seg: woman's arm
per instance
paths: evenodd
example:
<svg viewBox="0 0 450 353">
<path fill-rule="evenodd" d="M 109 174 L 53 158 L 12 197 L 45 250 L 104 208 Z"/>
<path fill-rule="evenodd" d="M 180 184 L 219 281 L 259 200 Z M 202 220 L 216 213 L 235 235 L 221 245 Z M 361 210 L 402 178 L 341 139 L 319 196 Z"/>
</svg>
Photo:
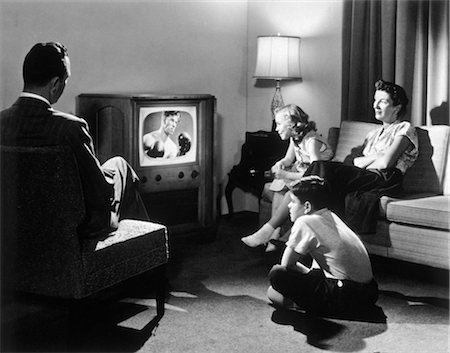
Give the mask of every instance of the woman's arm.
<svg viewBox="0 0 450 353">
<path fill-rule="evenodd" d="M 303 177 L 304 171 L 306 171 L 307 168 L 305 167 L 303 171 L 299 172 L 293 172 L 289 171 L 281 170 L 277 173 L 275 173 L 275 176 L 280 179 L 284 179 L 288 181 L 291 181 L 298 180 Z"/>
<path fill-rule="evenodd" d="M 314 138 L 309 141 L 308 141 L 306 146 L 309 155 L 310 163 L 321 160 L 322 158 L 320 151 L 323 144 L 324 143 L 319 140 L 315 138 Z"/>
<path fill-rule="evenodd" d="M 374 162 L 379 156 L 378 154 L 372 154 L 374 155 L 355 157 L 352 163 L 356 166 L 363 169 L 367 168 L 367 166 Z"/>
<path fill-rule="evenodd" d="M 295 160 L 295 155 L 294 146 L 292 140 L 291 140 L 285 155 L 282 159 L 276 162 L 272 167 L 272 172 L 276 173 L 281 170 L 292 165 Z"/>
<path fill-rule="evenodd" d="M 288 247 L 286 247 L 283 254 L 281 261 L 281 265 L 289 268 L 294 269 L 306 274 L 311 270 L 297 261 L 300 259 L 300 254 L 296 253 L 292 248 Z"/>
<path fill-rule="evenodd" d="M 386 150 L 382 153 L 377 153 L 372 155 L 360 157 L 355 158 L 354 163 L 355 166 L 362 168 L 379 169 L 383 169 L 394 166 L 401 154 L 408 149 L 412 147 L 412 143 L 406 136 L 401 135 L 395 137 L 391 146 Z"/>
<path fill-rule="evenodd" d="M 322 159 L 320 152 L 323 143 L 319 139 L 312 138 L 307 142 L 306 146 L 307 152 L 309 156 L 309 159 L 311 163 Z M 304 171 L 306 170 L 306 166 L 303 171 L 294 172 L 290 171 L 280 171 L 277 177 L 283 179 L 293 180 L 297 180 L 303 177 Z M 295 154 L 294 149 L 292 144 L 292 151 L 295 159 Z"/>
</svg>

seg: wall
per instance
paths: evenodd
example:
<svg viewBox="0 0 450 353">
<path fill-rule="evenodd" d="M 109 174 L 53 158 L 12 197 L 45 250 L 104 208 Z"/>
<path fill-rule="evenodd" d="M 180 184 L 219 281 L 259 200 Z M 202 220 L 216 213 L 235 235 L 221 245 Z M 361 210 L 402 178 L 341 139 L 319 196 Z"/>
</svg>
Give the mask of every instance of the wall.
<svg viewBox="0 0 450 353">
<path fill-rule="evenodd" d="M 269 106 L 275 86 L 256 87 L 253 79 L 256 51 L 256 39 L 258 35 L 279 33 L 302 36 L 302 64 L 303 82 L 283 85 L 282 91 L 285 101 L 299 104 L 318 124 L 321 131 L 326 132 L 329 125 L 338 125 L 340 116 L 341 28 L 342 0 L 314 1 L 220 1 L 203 0 L 191 1 L 154 1 L 46 0 L 24 1 L 0 0 L 0 110 L 12 104 L 22 88 L 21 67 L 24 56 L 34 43 L 41 41 L 60 41 L 68 47 L 72 65 L 72 75 L 65 92 L 54 108 L 75 113 L 75 98 L 79 93 L 96 92 L 196 93 L 210 93 L 217 97 L 216 158 L 217 181 L 223 188 L 227 180 L 227 172 L 240 160 L 240 149 L 245 137 L 245 132 L 270 128 Z M 235 210 L 257 210 L 256 199 L 236 189 L 233 195 Z M 228 213 L 222 197 L 222 212 Z"/>
<path fill-rule="evenodd" d="M 75 112 L 75 98 L 79 93 L 96 92 L 121 92 L 214 94 L 217 99 L 216 146 L 218 183 L 222 183 L 234 162 L 233 156 L 238 149 L 245 126 L 247 45 L 247 2 L 176 1 L 36 1 L 0 1 L 1 36 L 0 109 L 12 105 L 22 88 L 21 68 L 24 57 L 33 44 L 42 41 L 60 41 L 67 46 L 71 60 L 72 74 L 65 92 L 54 108 L 69 112 Z"/>
<path fill-rule="evenodd" d="M 319 132 L 326 136 L 329 128 L 340 124 L 341 104 L 341 72 L 342 62 L 341 58 L 342 10 L 343 0 L 281 1 L 258 1 L 250 0 L 248 10 L 248 60 L 247 131 L 270 130 L 272 122 L 272 117 L 270 111 L 270 105 L 275 89 L 275 82 L 256 80 L 252 77 L 254 73 L 256 61 L 257 35 L 274 35 L 278 34 L 301 37 L 301 65 L 302 81 L 284 81 L 281 88 L 283 99 L 285 104 L 293 103 L 299 105 L 317 124 Z M 246 208 L 257 211 L 257 199 L 245 194 Z"/>
</svg>

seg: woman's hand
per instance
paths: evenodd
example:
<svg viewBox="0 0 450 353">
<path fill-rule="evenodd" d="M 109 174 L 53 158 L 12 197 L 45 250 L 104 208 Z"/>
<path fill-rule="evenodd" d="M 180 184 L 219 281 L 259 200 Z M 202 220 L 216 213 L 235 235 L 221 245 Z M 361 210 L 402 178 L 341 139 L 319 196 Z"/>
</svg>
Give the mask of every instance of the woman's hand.
<svg viewBox="0 0 450 353">
<path fill-rule="evenodd" d="M 288 172 L 281 168 L 279 168 L 275 170 L 274 173 L 275 178 L 280 179 L 286 179 L 286 178 L 288 174 Z"/>
<path fill-rule="evenodd" d="M 283 161 L 284 160 L 279 160 L 281 161 L 278 161 L 273 165 L 271 169 L 274 174 L 278 173 L 279 171 L 284 169 L 285 167 Z"/>
<path fill-rule="evenodd" d="M 295 156 L 294 145 L 292 139 L 291 140 L 289 146 L 284 157 L 278 161 L 273 165 L 271 169 L 274 174 L 278 173 L 281 170 L 288 168 L 292 165 L 295 160 Z"/>
<path fill-rule="evenodd" d="M 374 155 L 367 156 L 363 156 L 354 158 L 353 163 L 355 166 L 360 168 L 364 169 L 372 163 L 378 158 L 381 157 L 379 154 L 372 154 Z"/>
<path fill-rule="evenodd" d="M 283 170 L 279 170 L 278 172 L 273 175 L 278 179 L 282 179 L 285 180 L 286 183 L 288 183 L 295 180 L 298 180 L 303 176 L 304 172 L 292 171 Z"/>
</svg>

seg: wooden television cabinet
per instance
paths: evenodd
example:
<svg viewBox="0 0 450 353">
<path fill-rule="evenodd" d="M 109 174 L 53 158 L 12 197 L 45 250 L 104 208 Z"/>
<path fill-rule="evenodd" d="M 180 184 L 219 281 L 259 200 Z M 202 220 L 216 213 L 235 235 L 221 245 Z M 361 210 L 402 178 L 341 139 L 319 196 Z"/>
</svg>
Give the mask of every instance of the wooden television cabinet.
<svg viewBox="0 0 450 353">
<path fill-rule="evenodd" d="M 205 94 L 199 95 L 110 94 L 100 94 L 88 93 L 77 96 L 76 112 L 78 116 L 87 120 L 98 158 L 101 163 L 114 156 L 122 156 L 127 160 L 137 173 L 140 179 L 141 194 L 152 221 L 163 223 L 175 233 L 213 227 L 216 220 L 216 190 L 214 172 L 214 125 L 216 100 L 214 96 Z M 170 139 L 177 145 L 182 135 L 190 140 L 190 150 L 181 156 L 166 158 L 149 156 L 143 145 L 143 136 L 160 127 L 162 116 L 164 111 L 177 111 L 180 115 L 179 124 Z"/>
</svg>

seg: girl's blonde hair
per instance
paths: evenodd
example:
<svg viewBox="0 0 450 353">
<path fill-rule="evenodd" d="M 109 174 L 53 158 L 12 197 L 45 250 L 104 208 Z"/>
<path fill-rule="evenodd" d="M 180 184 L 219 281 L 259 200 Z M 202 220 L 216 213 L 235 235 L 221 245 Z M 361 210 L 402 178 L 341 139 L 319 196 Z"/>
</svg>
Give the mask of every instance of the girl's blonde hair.
<svg viewBox="0 0 450 353">
<path fill-rule="evenodd" d="M 280 114 L 291 121 L 293 125 L 292 128 L 294 132 L 294 140 L 299 144 L 303 138 L 308 132 L 312 130 L 317 131 L 316 125 L 314 121 L 309 121 L 309 116 L 298 106 L 294 104 L 289 104 L 282 107 L 276 109 L 274 112 L 275 115 Z"/>
</svg>

